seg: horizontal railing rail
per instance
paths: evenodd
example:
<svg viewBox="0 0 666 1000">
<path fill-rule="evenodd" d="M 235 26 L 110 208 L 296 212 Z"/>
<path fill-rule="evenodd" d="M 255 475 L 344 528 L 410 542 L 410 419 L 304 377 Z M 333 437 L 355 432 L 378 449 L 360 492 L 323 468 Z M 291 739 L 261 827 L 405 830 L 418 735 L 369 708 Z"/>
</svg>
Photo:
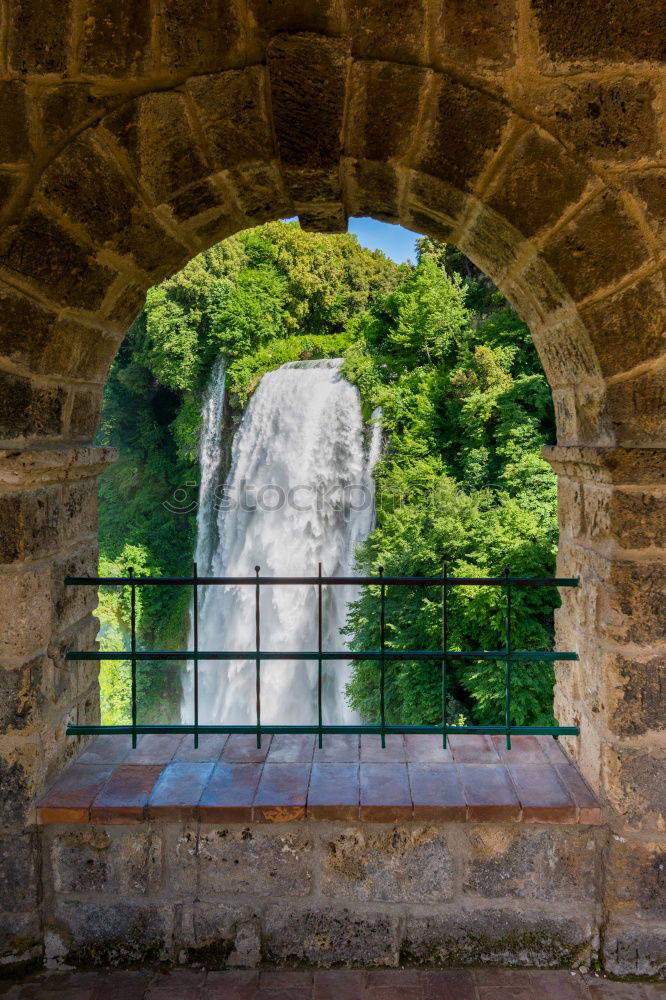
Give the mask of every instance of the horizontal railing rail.
<svg viewBox="0 0 666 1000">
<path fill-rule="evenodd" d="M 504 577 L 414 577 L 362 576 L 336 577 L 208 577 L 144 577 L 127 576 L 123 577 L 66 577 L 66 585 L 85 586 L 114 585 L 152 586 L 208 586 L 215 585 L 226 586 L 249 585 L 255 586 L 294 585 L 318 585 L 320 581 L 327 586 L 331 585 L 438 586 L 496 586 L 541 587 L 545 586 L 574 587 L 578 585 L 578 578 Z"/>
<path fill-rule="evenodd" d="M 377 576 L 323 577 L 320 564 L 318 577 L 260 577 L 260 567 L 255 567 L 255 577 L 198 577 L 196 562 L 191 577 L 137 577 L 130 567 L 126 576 L 100 577 L 66 577 L 67 586 L 130 586 L 130 648 L 117 651 L 70 651 L 65 655 L 68 661 L 131 661 L 131 725 L 68 725 L 67 735 L 130 734 L 135 747 L 139 735 L 168 733 L 193 735 L 196 748 L 200 734 L 254 734 L 260 747 L 262 736 L 272 734 L 315 734 L 321 747 L 324 734 L 379 734 L 384 747 L 386 734 L 438 734 L 445 748 L 448 734 L 499 734 L 505 736 L 507 748 L 511 748 L 511 736 L 519 734 L 552 735 L 578 735 L 578 726 L 515 726 L 511 721 L 512 664 L 528 661 L 545 662 L 578 660 L 577 653 L 569 651 L 519 650 L 512 647 L 512 594 L 515 588 L 577 587 L 578 578 L 512 577 L 507 569 L 500 577 L 449 577 L 446 564 L 440 577 L 384 576 L 382 569 Z M 314 650 L 265 650 L 261 648 L 261 586 L 314 585 L 317 595 L 318 648 Z M 261 719 L 261 662 L 279 660 L 318 661 L 317 694 L 317 725 L 265 725 Z M 503 724 L 458 725 L 447 722 L 448 670 L 450 661 L 489 660 L 504 662 L 505 711 Z M 323 591 L 327 586 L 376 586 L 380 592 L 379 650 L 324 650 L 323 645 Z M 379 681 L 380 722 L 355 725 L 324 725 L 322 697 L 323 663 L 335 660 L 378 662 L 380 668 Z M 505 591 L 505 647 L 497 650 L 457 650 L 448 648 L 449 611 L 447 602 L 450 586 L 499 586 Z M 192 632 L 193 650 L 141 650 L 137 648 L 136 619 L 136 589 L 145 586 L 191 586 L 193 595 Z M 255 587 L 255 648 L 247 651 L 199 649 L 199 591 L 202 586 Z M 202 724 L 199 720 L 199 662 L 204 661 L 255 661 L 255 724 Z M 144 661 L 193 661 L 193 724 L 145 724 L 138 721 L 137 688 L 137 664 Z M 386 588 L 398 586 L 441 587 L 442 648 L 428 650 L 386 649 Z M 441 665 L 441 724 L 399 725 L 386 722 L 386 664 L 407 660 L 434 661 Z"/>
<path fill-rule="evenodd" d="M 325 661 L 338 660 L 431 660 L 445 657 L 450 660 L 495 660 L 509 658 L 516 660 L 544 661 L 565 660 L 577 660 L 577 654 L 569 652 L 538 651 L 514 651 L 508 654 L 505 650 L 489 651 L 457 651 L 441 650 L 417 650 L 321 651 L 263 651 L 259 650 L 241 651 L 138 651 L 133 654 L 126 650 L 119 652 L 105 651 L 73 652 L 66 655 L 69 660 L 129 660 L 132 656 L 138 661 L 166 660 L 254 660 L 259 652 L 262 660 L 315 660 L 319 658 Z"/>
<path fill-rule="evenodd" d="M 107 735 L 111 734 L 127 735 L 131 734 L 144 735 L 160 734 L 199 735 L 221 734 L 240 735 L 317 735 L 320 727 L 305 725 L 244 725 L 142 724 L 134 726 L 130 724 L 70 726 L 67 731 L 68 735 Z M 352 725 L 323 725 L 321 735 L 410 734 L 443 735 L 443 727 L 428 725 L 394 725 L 387 723 L 383 726 L 379 723 Z M 573 726 L 524 726 L 512 725 L 510 735 L 547 735 L 556 737 L 560 735 L 578 735 L 579 729 Z M 470 725 L 446 725 L 446 735 L 474 734 L 506 735 L 506 728 L 503 724 L 482 726 Z"/>
</svg>

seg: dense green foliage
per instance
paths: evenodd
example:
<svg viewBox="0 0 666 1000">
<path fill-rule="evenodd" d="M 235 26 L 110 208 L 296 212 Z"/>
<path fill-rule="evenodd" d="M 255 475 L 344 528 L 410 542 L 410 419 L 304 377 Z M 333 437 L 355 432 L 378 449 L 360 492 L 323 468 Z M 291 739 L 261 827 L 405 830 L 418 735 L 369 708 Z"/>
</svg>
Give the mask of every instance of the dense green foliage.
<svg viewBox="0 0 666 1000">
<path fill-rule="evenodd" d="M 121 447 L 120 461 L 103 476 L 100 510 L 101 571 L 117 573 L 132 565 L 137 571 L 156 575 L 188 573 L 194 548 L 199 412 L 212 367 L 221 353 L 228 359 L 227 385 L 233 406 L 242 408 L 265 372 L 293 359 L 344 356 L 346 375 L 359 386 L 366 420 L 377 405 L 382 407 L 386 450 L 377 468 L 378 525 L 358 555 L 362 569 L 412 574 L 437 573 L 445 557 L 453 574 L 496 574 L 505 566 L 526 575 L 551 573 L 556 545 L 555 479 L 538 450 L 553 437 L 552 400 L 528 331 L 491 284 L 459 252 L 424 239 L 418 243 L 418 266 L 396 266 L 379 253 L 362 250 L 354 237 L 306 234 L 293 224 L 275 223 L 235 236 L 191 261 L 184 270 L 149 292 L 145 308 L 129 332 L 108 379 L 100 441 Z M 497 648 L 501 643 L 504 606 L 496 589 L 457 590 L 451 600 L 450 643 L 459 648 Z M 390 668 L 387 686 L 389 720 L 437 721 L 441 716 L 438 667 L 413 661 Z M 438 593 L 395 591 L 388 606 L 389 644 L 394 648 L 422 648 L 440 643 Z M 188 594 L 165 588 L 141 590 L 138 611 L 140 642 L 146 647 L 172 648 L 183 643 L 188 623 Z M 504 691 L 499 663 L 474 663 L 451 676 L 451 711 L 475 720 L 498 720 Z M 161 722 L 177 718 L 180 686 L 178 664 L 147 665 L 139 674 L 139 718 Z M 523 664 L 515 670 L 514 721 L 543 721 L 552 715 L 552 671 L 543 665 Z M 552 641 L 553 594 L 533 590 L 516 598 L 515 642 L 524 648 L 546 648 Z M 377 647 L 378 595 L 369 589 L 351 609 L 347 634 L 355 650 Z M 125 721 L 129 712 L 127 664 L 102 670 L 104 721 Z M 127 594 L 114 592 L 101 597 L 102 643 L 111 649 L 127 643 Z M 350 684 L 349 697 L 368 721 L 377 717 L 377 665 L 361 660 Z"/>
<path fill-rule="evenodd" d="M 375 473 L 377 489 L 377 526 L 357 556 L 361 571 L 375 573 L 382 565 L 388 575 L 438 575 L 446 559 L 449 575 L 474 576 L 499 575 L 505 566 L 521 576 L 552 574 L 557 541 L 555 477 L 538 452 L 554 435 L 552 399 L 528 330 L 488 281 L 426 238 L 419 242 L 419 265 L 397 289 L 378 301 L 356 323 L 354 343 L 346 354 L 345 374 L 359 385 L 367 412 L 381 405 L 387 446 Z M 504 646 L 505 604 L 500 588 L 453 588 L 449 600 L 449 646 L 454 649 L 498 649 Z M 441 721 L 441 665 L 410 660 L 387 667 L 386 690 L 387 720 L 415 724 Z M 439 592 L 400 588 L 387 591 L 387 648 L 437 649 L 441 641 L 441 600 Z M 504 705 L 503 665 L 497 660 L 450 665 L 448 720 L 462 716 L 477 722 L 501 722 Z M 513 719 L 517 724 L 548 721 L 552 718 L 552 668 L 528 661 L 513 669 Z M 516 648 L 551 648 L 554 591 L 524 590 L 515 594 L 513 640 Z M 354 650 L 378 648 L 379 594 L 369 587 L 350 611 L 347 633 Z M 366 719 L 377 721 L 379 712 L 378 664 L 361 660 L 348 687 L 352 703 Z"/>
</svg>

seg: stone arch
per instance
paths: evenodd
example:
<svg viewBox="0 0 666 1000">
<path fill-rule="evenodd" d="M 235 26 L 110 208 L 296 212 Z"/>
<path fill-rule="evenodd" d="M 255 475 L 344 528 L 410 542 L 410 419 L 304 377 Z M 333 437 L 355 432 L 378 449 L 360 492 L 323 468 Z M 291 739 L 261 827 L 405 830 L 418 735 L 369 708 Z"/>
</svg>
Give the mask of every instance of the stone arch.
<svg viewBox="0 0 666 1000">
<path fill-rule="evenodd" d="M 37 791 L 76 749 L 63 735 L 69 716 L 91 721 L 98 710 L 95 676 L 64 664 L 64 650 L 94 640 L 93 595 L 73 596 L 62 587 L 66 571 L 92 572 L 95 561 L 95 476 L 111 455 L 89 446 L 97 423 L 106 371 L 148 288 L 214 242 L 256 223 L 297 213 L 306 229 L 337 231 L 350 215 L 371 215 L 455 243 L 495 280 L 531 327 L 557 402 L 558 446 L 548 455 L 560 475 L 561 569 L 584 578 L 580 592 L 567 596 L 558 627 L 567 647 L 581 650 L 581 665 L 558 679 L 558 713 L 582 728 L 571 749 L 608 804 L 611 822 L 643 844 L 645 831 L 663 838 L 666 798 L 650 777 L 664 762 L 664 635 L 661 615 L 664 587 L 665 306 L 663 40 L 659 32 L 659 0 L 575 3 L 552 0 L 500 0 L 492 5 L 458 0 L 314 0 L 310 3 L 222 0 L 196 6 L 177 0 L 137 3 L 79 0 L 49 7 L 19 0 L 3 10 L 0 55 L 0 224 L 0 436 L 4 459 L 0 473 L 0 594 L 16 612 L 2 639 L 7 735 L 1 738 L 0 779 L 11 798 L 4 831 L 29 831 Z M 633 948 L 639 934 L 613 896 L 621 892 L 610 879 L 608 947 Z M 655 908 L 649 932 L 666 954 L 666 930 Z M 25 907 L 26 928 L 36 913 L 34 902 Z"/>
<path fill-rule="evenodd" d="M 572 120 L 584 100 L 609 118 L 632 94 L 640 126 L 645 124 L 648 82 L 624 93 L 619 83 L 604 96 L 601 84 L 574 92 L 564 110 L 556 105 L 557 87 L 536 93 L 533 107 L 498 89 L 496 80 L 428 66 L 355 57 L 350 39 L 309 34 L 277 35 L 266 46 L 266 64 L 181 78 L 133 97 L 112 85 L 89 121 L 90 85 L 62 86 L 60 100 L 75 105 L 68 133 L 46 143 L 22 177 L 18 173 L 4 209 L 6 228 L 0 245 L 0 279 L 48 305 L 48 316 L 7 292 L 7 313 L 33 310 L 33 326 L 57 326 L 64 345 L 68 337 L 89 342 L 82 350 L 109 353 L 139 305 L 145 288 L 178 269 L 193 254 L 242 227 L 296 212 L 306 227 L 339 230 L 349 214 L 369 214 L 454 240 L 509 296 L 532 328 L 557 400 L 560 439 L 564 443 L 645 444 L 664 433 L 658 414 L 663 386 L 661 331 L 656 313 L 663 308 L 662 244 L 635 187 L 638 174 L 612 172 L 574 150 Z M 35 400 L 23 381 L 17 390 L 31 408 L 45 412 L 32 428 L 36 437 L 86 439 L 96 418 L 94 394 L 53 386 Z M 18 361 L 16 374 L 39 375 L 54 365 L 57 335 L 42 332 L 47 357 L 32 363 L 24 337 L 17 347 L 7 323 L 5 353 Z M 663 176 L 650 165 L 642 187 L 655 198 Z M 642 163 L 647 139 L 639 126 L 630 138 Z M 85 381 L 87 363 L 69 372 Z M 620 161 L 631 141 L 622 140 Z"/>
</svg>

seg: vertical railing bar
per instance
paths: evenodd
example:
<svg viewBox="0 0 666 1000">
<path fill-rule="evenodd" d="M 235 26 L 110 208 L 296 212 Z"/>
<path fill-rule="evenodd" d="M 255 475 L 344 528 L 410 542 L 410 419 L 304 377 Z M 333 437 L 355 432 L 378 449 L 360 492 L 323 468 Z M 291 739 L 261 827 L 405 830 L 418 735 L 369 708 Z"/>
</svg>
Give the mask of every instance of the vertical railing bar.
<svg viewBox="0 0 666 1000">
<path fill-rule="evenodd" d="M 193 636 L 194 652 L 198 654 L 199 646 L 199 637 L 198 632 L 199 628 L 198 615 L 198 581 L 197 583 L 198 571 L 197 562 L 194 560 L 193 567 Z M 199 720 L 199 661 L 198 656 L 195 656 L 194 663 L 194 724 L 195 728 L 194 737 L 194 749 L 198 748 L 199 744 L 199 734 L 198 730 Z"/>
<path fill-rule="evenodd" d="M 322 606 L 322 562 L 318 563 L 318 575 L 319 579 L 318 586 L 318 649 L 319 653 L 318 664 L 318 724 L 319 728 L 318 739 L 318 745 L 321 749 L 323 745 L 322 727 L 323 723 L 322 700 L 322 658 L 321 654 L 323 650 L 323 629 Z"/>
<path fill-rule="evenodd" d="M 385 749 L 385 659 L 384 655 L 385 651 L 385 583 L 382 581 L 380 585 L 380 648 L 381 654 L 380 667 L 380 710 L 381 732 L 381 747 Z M 380 566 L 378 570 L 380 578 L 384 576 L 384 567 Z"/>
<path fill-rule="evenodd" d="M 131 653 L 131 703 L 132 725 L 132 748 L 135 749 L 137 745 L 137 734 L 136 730 L 137 720 L 137 706 L 136 649 L 136 588 L 133 578 L 134 571 L 132 567 L 128 567 L 127 573 L 131 580 Z"/>
<path fill-rule="evenodd" d="M 512 667 L 510 655 L 511 651 L 511 612 L 512 610 L 511 583 L 509 579 L 509 569 L 507 566 L 504 571 L 506 590 L 506 641 L 505 682 L 506 687 L 505 696 L 505 716 L 506 738 L 506 748 L 511 750 L 511 681 Z"/>
<path fill-rule="evenodd" d="M 255 585 L 255 642 L 257 655 L 255 663 L 256 671 L 256 720 L 257 730 L 256 734 L 257 748 L 261 748 L 261 734 L 260 730 L 261 720 L 261 702 L 260 679 L 260 667 L 261 663 L 260 650 L 260 588 L 259 581 L 260 566 L 256 565 L 255 572 L 257 581 Z"/>
<path fill-rule="evenodd" d="M 448 587 L 447 583 L 448 571 L 448 565 L 445 560 L 442 565 L 442 575 L 444 579 L 444 583 L 442 587 L 442 648 L 445 653 L 448 649 Z M 442 708 L 443 748 L 446 749 L 447 745 L 447 694 L 448 672 L 448 659 L 445 654 L 442 659 Z"/>
</svg>

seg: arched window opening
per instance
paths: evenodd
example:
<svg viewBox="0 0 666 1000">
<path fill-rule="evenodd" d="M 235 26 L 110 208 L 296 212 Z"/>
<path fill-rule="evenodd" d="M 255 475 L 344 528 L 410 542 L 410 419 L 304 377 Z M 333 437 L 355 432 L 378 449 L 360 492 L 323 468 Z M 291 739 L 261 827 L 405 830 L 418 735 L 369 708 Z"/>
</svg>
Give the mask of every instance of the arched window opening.
<svg viewBox="0 0 666 1000">
<path fill-rule="evenodd" d="M 344 576 L 433 577 L 466 577 L 554 577 L 557 536 L 556 478 L 540 451 L 555 442 L 555 418 L 551 393 L 529 330 L 489 278 L 455 247 L 374 222 L 372 239 L 402 240 L 397 260 L 359 244 L 355 236 L 304 233 L 296 222 L 267 224 L 228 239 L 193 259 L 182 271 L 149 291 L 145 307 L 132 326 L 109 375 L 98 442 L 120 448 L 120 460 L 102 476 L 100 495 L 100 576 L 113 576 L 190 577 L 195 559 L 199 576 L 251 576 L 258 564 L 264 576 Z M 337 724 L 437 725 L 444 715 L 449 726 L 554 726 L 552 661 L 521 659 L 507 680 L 507 663 L 487 656 L 508 642 L 505 587 L 450 587 L 444 624 L 438 587 L 391 587 L 382 612 L 378 586 L 324 590 L 323 643 L 330 650 L 428 650 L 441 648 L 443 627 L 451 650 L 480 651 L 480 657 L 448 662 L 442 690 L 442 662 L 405 658 L 386 667 L 373 658 L 326 663 L 318 680 L 314 662 L 263 663 L 263 721 L 280 725 L 310 724 L 318 717 Z M 207 661 L 184 670 L 182 660 L 101 661 L 101 714 L 106 725 L 191 723 L 249 725 L 255 718 L 254 663 Z M 134 615 L 138 650 L 192 649 L 191 587 L 136 587 Z M 254 594 L 204 586 L 197 619 L 199 649 L 252 649 L 255 637 Z M 262 615 L 262 649 L 310 649 L 317 645 L 315 588 L 293 588 L 288 595 L 266 594 Z M 512 598 L 511 642 L 513 650 L 553 650 L 556 588 L 516 588 Z M 103 590 L 99 611 L 102 651 L 132 648 L 130 588 Z"/>
</svg>

